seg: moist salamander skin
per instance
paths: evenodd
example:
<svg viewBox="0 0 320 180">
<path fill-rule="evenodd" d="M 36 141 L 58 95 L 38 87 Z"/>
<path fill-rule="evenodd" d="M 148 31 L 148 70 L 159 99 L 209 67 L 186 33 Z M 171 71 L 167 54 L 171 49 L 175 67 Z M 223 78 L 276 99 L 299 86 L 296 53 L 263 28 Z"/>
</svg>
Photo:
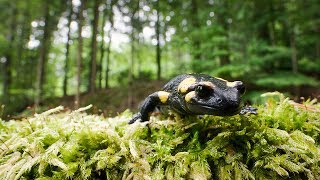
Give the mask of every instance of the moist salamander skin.
<svg viewBox="0 0 320 180">
<path fill-rule="evenodd" d="M 129 124 L 133 123 L 139 119 L 143 122 L 149 120 L 150 114 L 154 111 L 157 106 L 165 106 L 177 113 L 183 115 L 202 115 L 206 114 L 220 116 L 231 116 L 237 114 L 241 111 L 241 113 L 247 113 L 256 114 L 256 109 L 251 107 L 246 107 L 242 110 L 241 101 L 241 97 L 245 92 L 245 85 L 240 81 L 236 81 L 230 82 L 221 78 L 214 77 L 204 74 L 183 74 L 175 77 L 163 86 L 162 90 L 150 94 L 143 102 L 138 113 L 129 121 Z"/>
</svg>

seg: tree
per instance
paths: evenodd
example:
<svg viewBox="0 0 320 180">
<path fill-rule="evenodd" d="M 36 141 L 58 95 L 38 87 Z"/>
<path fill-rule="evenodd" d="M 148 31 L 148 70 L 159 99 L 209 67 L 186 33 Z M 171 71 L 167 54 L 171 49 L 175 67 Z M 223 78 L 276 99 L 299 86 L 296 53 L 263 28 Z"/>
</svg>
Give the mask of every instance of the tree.
<svg viewBox="0 0 320 180">
<path fill-rule="evenodd" d="M 73 12 L 73 8 L 72 1 L 70 0 L 67 1 L 69 11 L 68 14 L 68 21 L 67 28 L 68 26 L 67 39 L 66 45 L 65 58 L 65 65 L 64 69 L 65 75 L 64 73 L 63 90 L 63 96 L 66 96 L 67 94 L 68 81 L 69 63 L 70 45 L 70 37 L 71 33 L 70 28 L 71 30 L 71 24 Z"/>
<path fill-rule="evenodd" d="M 20 34 L 18 38 L 17 49 L 17 61 L 16 66 L 19 66 L 16 68 L 17 74 L 16 72 L 17 82 L 17 87 L 23 89 L 30 88 L 31 81 L 28 81 L 28 75 L 29 77 L 33 74 L 31 73 L 27 73 L 27 70 L 30 71 L 30 69 L 25 67 L 28 65 L 26 59 L 29 55 L 29 50 L 26 46 L 29 40 L 31 33 L 31 14 L 33 6 L 31 5 L 30 0 L 25 0 L 27 1 L 23 1 L 24 5 L 21 10 L 22 15 L 20 18 L 20 28 L 17 29 L 21 29 Z"/>
<path fill-rule="evenodd" d="M 157 16 L 156 23 L 156 38 L 157 42 L 156 47 L 156 54 L 157 70 L 157 79 L 160 80 L 161 78 L 161 56 L 160 39 L 160 8 L 159 1 L 161 0 L 157 0 L 156 3 L 156 11 L 157 15 L 155 16 Z"/>
<path fill-rule="evenodd" d="M 191 0 L 191 7 L 190 11 L 191 19 L 192 29 L 196 30 L 196 31 L 200 29 L 200 20 L 198 16 L 199 14 L 198 10 L 199 2 L 196 0 Z M 192 49 L 194 50 L 193 55 L 193 60 L 197 60 L 195 61 L 201 60 L 202 53 L 201 52 L 200 47 L 201 49 L 201 44 L 200 37 L 199 37 L 196 32 L 192 37 Z"/>
<path fill-rule="evenodd" d="M 78 46 L 77 57 L 77 61 L 76 82 L 77 83 L 76 87 L 75 104 L 75 108 L 79 108 L 80 104 L 80 94 L 81 80 L 82 64 L 83 58 L 82 60 L 83 44 L 82 31 L 84 18 L 83 15 L 83 10 L 85 9 L 86 5 L 86 0 L 82 0 L 79 8 L 78 17 Z"/>
<path fill-rule="evenodd" d="M 12 9 L 11 10 L 11 17 L 9 23 L 10 30 L 7 33 L 8 50 L 5 52 L 4 61 L 4 69 L 3 80 L 4 78 L 3 85 L 3 96 L 5 100 L 9 102 L 10 94 L 10 88 L 12 81 L 12 69 L 11 65 L 13 60 L 13 52 L 11 51 L 14 46 L 15 36 L 14 31 L 15 33 L 16 27 L 17 9 L 15 4 L 14 3 L 10 3 Z"/>
<path fill-rule="evenodd" d="M 99 89 L 102 89 L 102 72 L 103 66 L 102 68 L 103 62 L 105 49 L 104 45 L 105 47 L 105 40 L 104 42 L 105 33 L 104 28 L 106 24 L 106 20 L 107 12 L 106 14 L 106 9 L 107 8 L 103 9 L 101 13 L 102 13 L 102 25 L 100 31 L 101 36 L 100 51 L 100 57 L 98 67 L 99 78 L 98 81 L 99 85 Z"/>
<path fill-rule="evenodd" d="M 109 86 L 109 81 L 110 75 L 109 77 L 110 65 L 110 56 L 111 52 L 112 36 L 112 32 L 114 28 L 114 21 L 113 16 L 114 18 L 113 8 L 117 1 L 108 1 L 106 5 L 106 8 L 103 15 L 105 15 L 102 17 L 108 17 L 108 20 L 110 24 L 110 29 L 107 33 L 107 38 L 109 41 L 108 46 L 107 44 L 106 50 L 101 51 L 101 74 L 100 74 L 102 77 L 102 64 L 104 52 L 106 52 L 105 69 L 105 88 L 108 88 Z M 102 32 L 105 25 L 106 24 L 104 24 L 102 28 Z M 104 21 L 102 22 L 106 23 L 106 21 Z M 103 43 L 104 45 L 104 40 Z M 104 38 L 104 35 L 103 36 Z"/>
<path fill-rule="evenodd" d="M 91 55 L 90 68 L 89 81 L 89 85 L 88 89 L 90 93 L 94 93 L 96 88 L 96 79 L 97 55 L 97 40 L 98 28 L 99 16 L 99 12 L 100 0 L 95 0 L 94 3 L 94 16 L 92 26 L 92 31 L 91 50 Z"/>
<path fill-rule="evenodd" d="M 51 31 L 50 28 L 50 20 L 51 22 L 50 13 L 50 4 L 48 0 L 44 3 L 44 18 L 45 27 L 44 25 L 43 35 L 40 48 L 40 53 L 38 62 L 37 67 L 37 76 L 35 90 L 35 107 L 38 108 L 43 96 L 43 88 L 45 73 L 45 69 L 47 58 L 49 52 Z"/>
</svg>

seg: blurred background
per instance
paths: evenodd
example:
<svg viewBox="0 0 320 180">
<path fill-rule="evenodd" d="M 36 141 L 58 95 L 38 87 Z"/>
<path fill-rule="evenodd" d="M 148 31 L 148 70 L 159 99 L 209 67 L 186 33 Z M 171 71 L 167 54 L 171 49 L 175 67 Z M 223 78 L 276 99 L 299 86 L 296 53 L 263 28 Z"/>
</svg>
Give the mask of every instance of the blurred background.
<svg viewBox="0 0 320 180">
<path fill-rule="evenodd" d="M 93 112 L 110 116 L 129 108 L 135 110 L 140 102 L 150 93 L 157 90 L 175 75 L 185 73 L 204 73 L 230 80 L 243 80 L 248 88 L 245 101 L 258 104 L 260 93 L 276 90 L 283 92 L 299 102 L 311 98 L 320 98 L 320 0 L 247 0 L 243 1 L 231 0 L 68 0 L 0 0 L 0 71 L 0 116 L 5 119 L 17 118 L 60 105 L 64 105 L 72 109 L 90 104 L 94 105 Z"/>
</svg>

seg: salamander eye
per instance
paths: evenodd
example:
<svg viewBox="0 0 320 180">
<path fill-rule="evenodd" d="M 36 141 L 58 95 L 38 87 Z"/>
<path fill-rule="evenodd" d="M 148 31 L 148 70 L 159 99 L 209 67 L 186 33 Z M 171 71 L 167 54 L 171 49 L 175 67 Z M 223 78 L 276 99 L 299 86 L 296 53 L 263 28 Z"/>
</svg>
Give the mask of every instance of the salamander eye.
<svg viewBox="0 0 320 180">
<path fill-rule="evenodd" d="M 245 88 L 244 84 L 240 81 L 237 81 L 236 85 L 235 86 L 235 87 L 242 96 L 245 92 Z"/>
<path fill-rule="evenodd" d="M 212 94 L 213 89 L 207 86 L 202 85 L 198 85 L 195 90 L 198 97 L 199 96 L 200 98 L 204 98 L 210 96 L 211 92 Z"/>
</svg>

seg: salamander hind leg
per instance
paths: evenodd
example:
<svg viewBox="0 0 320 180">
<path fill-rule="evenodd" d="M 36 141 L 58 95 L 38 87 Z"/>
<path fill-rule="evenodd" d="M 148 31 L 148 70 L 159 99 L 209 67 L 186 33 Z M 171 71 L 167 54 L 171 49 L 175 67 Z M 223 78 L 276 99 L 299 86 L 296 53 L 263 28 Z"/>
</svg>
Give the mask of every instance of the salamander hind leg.
<svg viewBox="0 0 320 180">
<path fill-rule="evenodd" d="M 156 106 L 160 105 L 164 105 L 167 103 L 170 93 L 163 91 L 158 91 L 148 96 L 143 102 L 140 108 L 140 112 L 139 112 L 133 116 L 133 118 L 127 123 L 131 124 L 138 120 L 139 119 L 141 119 L 141 122 L 144 122 L 149 120 L 150 114 L 151 113 L 155 110 Z"/>
</svg>

